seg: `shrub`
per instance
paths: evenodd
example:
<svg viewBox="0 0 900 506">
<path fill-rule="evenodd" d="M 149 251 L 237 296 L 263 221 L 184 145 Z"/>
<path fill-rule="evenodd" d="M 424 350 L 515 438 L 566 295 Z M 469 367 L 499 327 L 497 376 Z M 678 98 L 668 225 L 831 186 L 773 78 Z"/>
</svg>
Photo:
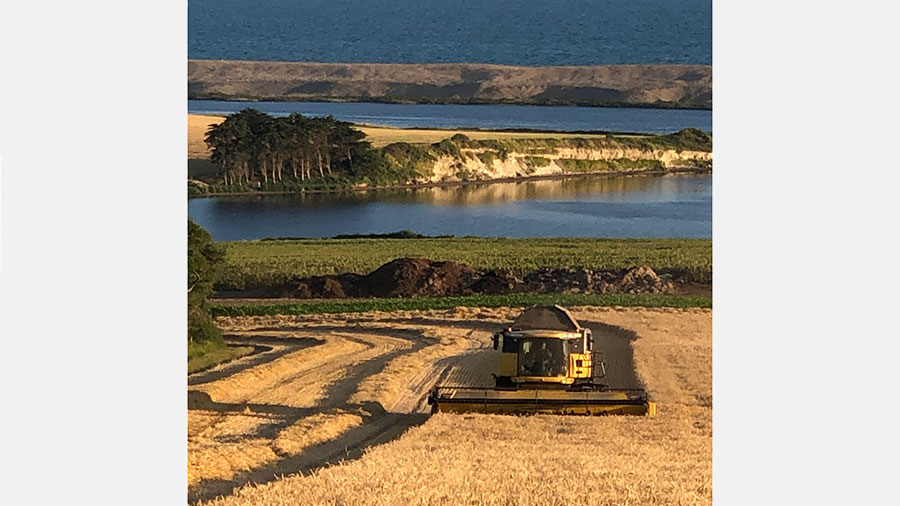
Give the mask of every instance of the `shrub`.
<svg viewBox="0 0 900 506">
<path fill-rule="evenodd" d="M 641 159 L 634 160 L 625 158 L 609 160 L 569 159 L 557 159 L 555 162 L 567 172 L 589 172 L 651 170 L 665 170 L 662 162 L 657 160 Z"/>
<path fill-rule="evenodd" d="M 471 139 L 465 135 L 461 133 L 457 133 L 450 137 L 450 141 L 460 146 L 464 147 L 468 147 L 471 143 Z"/>
<path fill-rule="evenodd" d="M 379 152 L 388 163 L 387 170 L 395 172 L 399 175 L 407 174 L 415 174 L 428 177 L 432 174 L 433 165 L 436 159 L 427 147 L 420 146 L 404 142 L 400 142 L 390 144 L 382 148 Z"/>
<path fill-rule="evenodd" d="M 539 168 L 549 166 L 551 162 L 551 160 L 547 158 L 534 156 L 528 156 L 521 158 L 524 164 L 526 169 L 529 173 L 533 173 L 536 168 Z"/>
<path fill-rule="evenodd" d="M 224 346 L 221 333 L 212 322 L 207 312 L 208 308 L 208 297 L 213 291 L 213 285 L 218 279 L 224 266 L 225 254 L 224 247 L 214 243 L 209 233 L 190 219 L 188 220 L 188 343 L 209 343 L 216 348 Z"/>
<path fill-rule="evenodd" d="M 209 348 L 216 349 L 225 345 L 221 332 L 215 325 L 210 317 L 205 310 L 198 307 L 189 307 L 188 312 L 188 343 L 201 344 L 209 343 Z"/>
<path fill-rule="evenodd" d="M 494 151 L 488 150 L 477 155 L 479 160 L 487 166 L 491 166 L 498 157 L 498 153 Z"/>
<path fill-rule="evenodd" d="M 444 156 L 449 156 L 458 159 L 463 157 L 460 151 L 459 146 L 450 139 L 445 139 L 437 143 L 431 145 L 431 148 L 437 157 Z"/>
</svg>

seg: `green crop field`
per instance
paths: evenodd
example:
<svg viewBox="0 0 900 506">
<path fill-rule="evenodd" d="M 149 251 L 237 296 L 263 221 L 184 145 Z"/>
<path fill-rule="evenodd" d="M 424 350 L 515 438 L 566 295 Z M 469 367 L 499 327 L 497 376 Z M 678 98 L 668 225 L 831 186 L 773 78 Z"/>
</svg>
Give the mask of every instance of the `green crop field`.
<svg viewBox="0 0 900 506">
<path fill-rule="evenodd" d="M 620 270 L 639 265 L 648 265 L 660 274 L 667 274 L 678 280 L 707 283 L 712 281 L 712 241 L 702 239 L 642 239 L 542 238 L 513 239 L 503 238 L 443 238 L 379 239 L 318 239 L 226 242 L 226 264 L 224 274 L 215 288 L 219 290 L 246 290 L 269 287 L 302 277 L 351 272 L 366 274 L 389 261 L 401 257 L 419 257 L 434 260 L 451 260 L 482 268 L 507 268 L 523 274 L 542 267 L 552 267 Z"/>
<path fill-rule="evenodd" d="M 584 306 L 616 306 L 625 307 L 712 308 L 712 299 L 705 297 L 640 294 L 538 294 L 522 293 L 503 295 L 481 295 L 438 297 L 394 298 L 384 298 L 320 301 L 299 301 L 295 303 L 276 304 L 228 305 L 214 305 L 211 311 L 214 316 L 242 316 L 293 315 L 379 311 L 388 311 L 451 309 L 457 307 L 524 307 L 540 304 L 559 304 L 567 307 Z"/>
</svg>

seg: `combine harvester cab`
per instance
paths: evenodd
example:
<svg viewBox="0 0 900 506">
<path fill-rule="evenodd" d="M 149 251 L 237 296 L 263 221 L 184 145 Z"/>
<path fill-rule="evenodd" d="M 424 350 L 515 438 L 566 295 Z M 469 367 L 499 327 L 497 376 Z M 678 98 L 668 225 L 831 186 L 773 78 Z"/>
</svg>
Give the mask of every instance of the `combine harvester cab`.
<svg viewBox="0 0 900 506">
<path fill-rule="evenodd" d="M 436 386 L 428 398 L 433 412 L 513 414 L 532 414 L 536 413 L 598 415 L 655 415 L 655 404 L 651 402 L 643 389 L 611 389 L 600 381 L 606 373 L 603 362 L 594 360 L 593 337 L 590 328 L 581 327 L 567 310 L 559 306 L 535 306 L 524 311 L 512 325 L 493 336 L 494 349 L 498 350 L 499 373 L 494 375 L 495 383 L 494 387 L 477 387 L 461 385 Z"/>
</svg>

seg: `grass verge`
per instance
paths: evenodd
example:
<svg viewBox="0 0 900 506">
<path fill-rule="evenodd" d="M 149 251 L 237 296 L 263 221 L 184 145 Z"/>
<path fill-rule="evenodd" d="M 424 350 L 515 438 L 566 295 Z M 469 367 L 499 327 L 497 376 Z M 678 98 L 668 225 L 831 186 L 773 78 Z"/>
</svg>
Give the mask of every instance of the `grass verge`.
<svg viewBox="0 0 900 506">
<path fill-rule="evenodd" d="M 214 316 L 304 315 L 308 314 L 414 310 L 451 309 L 455 307 L 523 307 L 540 304 L 557 304 L 565 306 L 616 306 L 629 307 L 712 308 L 712 299 L 707 297 L 636 294 L 547 294 L 519 293 L 506 295 L 480 295 L 445 297 L 391 298 L 376 298 L 368 299 L 299 301 L 295 303 L 228 306 L 213 306 L 210 313 Z"/>
<path fill-rule="evenodd" d="M 222 346 L 216 343 L 188 343 L 188 374 L 212 367 L 221 363 L 245 356 L 253 352 L 254 348 L 249 346 L 237 347 Z"/>
</svg>

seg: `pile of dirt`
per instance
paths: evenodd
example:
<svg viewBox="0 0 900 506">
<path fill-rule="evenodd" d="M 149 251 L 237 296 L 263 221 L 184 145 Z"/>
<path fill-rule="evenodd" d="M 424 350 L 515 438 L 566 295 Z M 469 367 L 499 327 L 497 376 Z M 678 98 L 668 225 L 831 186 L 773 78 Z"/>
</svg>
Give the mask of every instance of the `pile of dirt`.
<svg viewBox="0 0 900 506">
<path fill-rule="evenodd" d="M 303 278 L 278 289 L 276 296 L 302 298 L 332 299 L 366 297 L 403 297 L 468 295 L 475 294 L 548 293 L 640 293 L 666 294 L 675 293 L 675 283 L 659 276 L 649 266 L 640 266 L 620 271 L 550 268 L 541 268 L 519 278 L 513 271 L 500 269 L 484 270 L 453 261 L 435 261 L 419 258 L 399 258 L 385 264 L 367 275 L 351 273 Z"/>
<path fill-rule="evenodd" d="M 500 269 L 485 271 L 473 284 L 468 287 L 472 293 L 489 294 L 506 294 L 524 291 L 524 280 L 517 276 L 513 271 Z"/>
<path fill-rule="evenodd" d="M 323 276 L 316 276 L 302 279 L 294 286 L 289 288 L 289 292 L 293 292 L 284 295 L 300 298 L 333 298 L 364 297 L 361 283 L 365 276 L 353 273 L 344 273 L 346 274 Z"/>
<path fill-rule="evenodd" d="M 383 265 L 365 277 L 364 284 L 371 296 L 378 297 L 401 297 L 457 295 L 466 287 L 470 286 L 481 274 L 478 270 L 465 264 L 450 261 L 436 262 L 419 258 L 400 258 Z"/>
<path fill-rule="evenodd" d="M 644 293 L 662 294 L 675 293 L 675 284 L 658 276 L 649 266 L 639 266 L 622 271 L 591 270 L 582 268 L 575 269 L 543 268 L 532 272 L 525 276 L 524 281 L 531 292 L 544 293 Z"/>
</svg>

